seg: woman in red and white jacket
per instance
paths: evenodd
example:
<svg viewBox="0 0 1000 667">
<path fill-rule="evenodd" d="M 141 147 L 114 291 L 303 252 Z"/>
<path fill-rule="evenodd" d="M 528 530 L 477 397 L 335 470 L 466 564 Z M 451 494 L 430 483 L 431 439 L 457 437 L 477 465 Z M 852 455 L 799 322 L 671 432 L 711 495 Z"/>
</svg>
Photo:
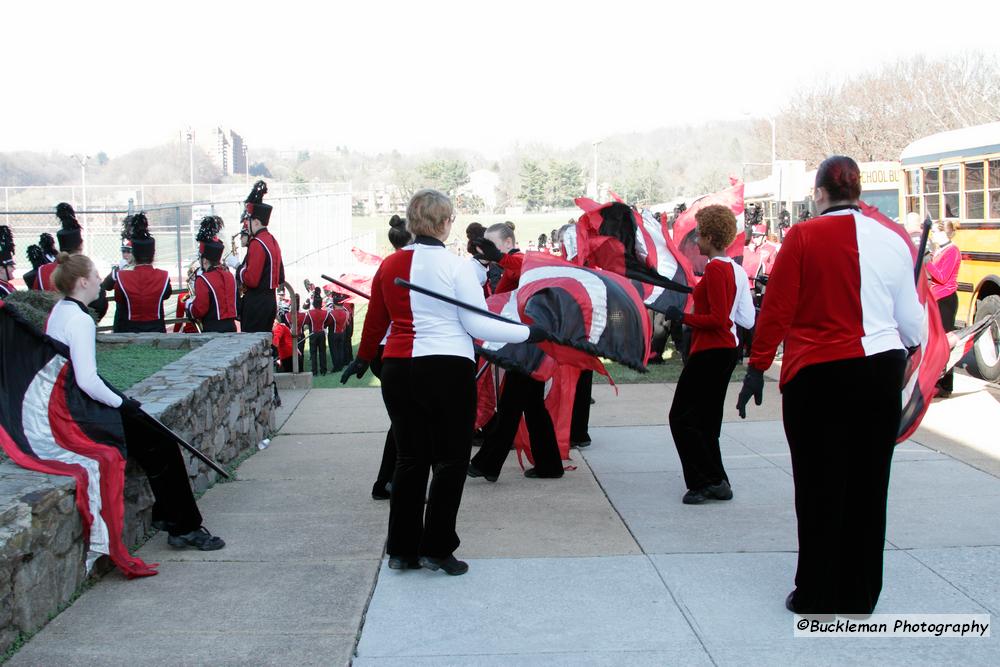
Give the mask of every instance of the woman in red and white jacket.
<svg viewBox="0 0 1000 667">
<path fill-rule="evenodd" d="M 691 349 L 677 385 L 669 416 L 670 429 L 682 464 L 687 491 L 681 500 L 685 504 L 700 504 L 710 499 L 728 500 L 734 497 L 722 461 L 719 441 L 725 397 L 738 357 L 737 325 L 748 329 L 753 327 L 755 315 L 746 272 L 725 253 L 737 235 L 737 221 L 729 206 L 711 205 L 700 209 L 695 215 L 697 222 L 697 241 L 700 252 L 709 258 L 704 275 L 693 291 L 693 313 L 683 313 L 676 307 L 669 307 L 666 318 L 684 323 L 692 329 Z"/>
<path fill-rule="evenodd" d="M 952 241 L 956 228 L 956 223 L 949 219 L 937 225 L 931 239 L 937 247 L 932 259 L 925 264 L 927 273 L 930 278 L 931 291 L 938 305 L 944 331 L 949 332 L 955 330 L 955 322 L 958 310 L 957 279 L 962 259 L 960 250 Z M 953 370 L 949 370 L 938 382 L 938 396 L 947 397 L 951 395 L 953 388 Z"/>
<path fill-rule="evenodd" d="M 400 278 L 485 310 L 485 298 L 470 261 L 449 252 L 443 243 L 450 235 L 454 220 L 452 202 L 436 190 L 421 190 L 410 200 L 407 213 L 407 228 L 415 237 L 414 243 L 384 260 L 375 275 L 358 355 L 343 376 L 362 376 L 377 353 L 381 339 L 389 331 L 383 354 L 382 392 L 396 442 L 397 460 L 392 485 L 387 548 L 390 569 L 404 569 L 420 566 L 458 576 L 467 572 L 469 566 L 452 555 L 460 543 L 455 527 L 469 460 L 476 407 L 475 367 L 472 337 L 503 342 L 543 341 L 544 335 L 537 329 L 520 324 L 499 322 L 394 284 Z M 428 492 L 427 478 L 434 471 Z"/>
<path fill-rule="evenodd" d="M 742 417 L 750 397 L 761 404 L 764 372 L 771 364 L 779 344 L 784 343 L 780 382 L 785 433 L 790 449 L 795 491 L 799 552 L 795 589 L 786 599 L 786 608 L 797 613 L 872 613 L 881 591 L 886 502 L 891 460 L 901 418 L 901 395 L 907 348 L 920 344 L 924 329 L 924 312 L 916 293 L 912 252 L 901 228 L 891 222 L 864 216 L 858 204 L 861 194 L 860 170 L 854 159 L 834 155 L 818 166 L 813 197 L 822 215 L 791 226 L 773 267 L 757 325 L 747 376 L 737 406 Z"/>
</svg>

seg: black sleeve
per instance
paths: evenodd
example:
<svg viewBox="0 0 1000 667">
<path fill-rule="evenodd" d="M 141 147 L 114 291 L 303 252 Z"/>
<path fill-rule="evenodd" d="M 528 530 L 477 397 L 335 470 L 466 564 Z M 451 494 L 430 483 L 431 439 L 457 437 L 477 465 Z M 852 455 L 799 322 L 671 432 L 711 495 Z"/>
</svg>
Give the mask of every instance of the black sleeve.
<svg viewBox="0 0 1000 667">
<path fill-rule="evenodd" d="M 88 307 L 94 310 L 98 315 L 98 321 L 104 317 L 108 311 L 109 305 L 105 292 L 101 291 L 97 299 L 89 304 Z"/>
<path fill-rule="evenodd" d="M 168 299 L 172 296 L 172 287 L 170 283 L 168 282 L 163 296 L 162 301 L 166 301 Z"/>
<path fill-rule="evenodd" d="M 115 274 L 113 270 L 101 283 L 101 289 L 104 291 L 113 290 L 115 283 Z"/>
</svg>

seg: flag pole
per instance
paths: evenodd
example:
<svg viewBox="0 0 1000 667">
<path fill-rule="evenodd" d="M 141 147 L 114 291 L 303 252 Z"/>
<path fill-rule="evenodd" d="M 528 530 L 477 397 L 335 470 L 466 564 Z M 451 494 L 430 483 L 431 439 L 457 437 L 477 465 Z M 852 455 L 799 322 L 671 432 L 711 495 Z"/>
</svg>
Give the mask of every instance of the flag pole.
<svg viewBox="0 0 1000 667">
<path fill-rule="evenodd" d="M 918 284 L 922 274 L 924 258 L 928 243 L 929 235 L 932 225 L 931 217 L 928 214 L 923 221 L 920 241 L 918 253 L 915 266 L 915 282 Z"/>
<path fill-rule="evenodd" d="M 343 282 L 321 273 L 322 278 L 336 285 L 348 290 L 361 297 L 367 300 L 371 299 L 370 295 L 363 292 Z"/>
<path fill-rule="evenodd" d="M 425 295 L 455 306 L 497 321 L 525 326 L 522 322 L 515 321 L 485 309 L 479 308 L 475 306 L 412 283 L 402 278 L 395 278 L 394 283 L 399 286 Z"/>
<path fill-rule="evenodd" d="M 158 430 L 172 438 L 181 446 L 218 473 L 228 479 L 232 476 L 218 463 L 182 438 L 175 432 L 160 421 L 143 410 L 140 410 L 141 416 L 145 418 L 149 424 L 153 426 Z"/>
</svg>

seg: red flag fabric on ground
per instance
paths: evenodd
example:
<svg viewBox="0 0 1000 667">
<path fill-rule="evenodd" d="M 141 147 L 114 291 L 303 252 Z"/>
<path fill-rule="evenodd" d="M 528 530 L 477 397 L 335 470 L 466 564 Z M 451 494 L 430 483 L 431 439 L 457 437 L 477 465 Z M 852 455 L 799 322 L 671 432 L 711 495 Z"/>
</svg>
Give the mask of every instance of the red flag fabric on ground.
<svg viewBox="0 0 1000 667">
<path fill-rule="evenodd" d="M 88 541 L 87 564 L 88 571 L 100 555 L 107 555 L 128 578 L 156 575 L 155 566 L 130 555 L 121 538 L 124 520 L 123 494 L 126 462 L 123 425 L 118 411 L 92 399 L 77 386 L 67 347 L 41 334 L 0 301 L 0 445 L 13 462 L 29 470 L 74 478 L 76 482 L 76 502 L 84 527 L 84 539 Z"/>
<path fill-rule="evenodd" d="M 721 204 L 730 207 L 737 219 L 737 236 L 727 250 L 727 256 L 734 258 L 741 258 L 744 252 L 745 234 L 743 222 L 744 218 L 744 183 L 736 179 L 730 187 L 722 191 L 701 197 L 677 217 L 673 225 L 673 239 L 680 254 L 684 256 L 692 267 L 696 282 L 703 274 L 708 258 L 701 255 L 696 242 L 696 222 L 695 215 L 700 209 L 710 205 Z"/>
<path fill-rule="evenodd" d="M 916 283 L 917 295 L 925 313 L 925 331 L 920 346 L 908 356 L 902 393 L 903 411 L 897 441 L 902 442 L 911 436 L 917 429 L 936 391 L 936 383 L 944 372 L 949 355 L 949 347 L 941 321 L 937 304 L 931 293 L 924 272 Z M 905 240 L 916 265 L 917 251 L 908 234 L 902 226 L 883 215 L 877 208 L 861 202 L 861 210 L 864 215 L 876 220 Z"/>
</svg>

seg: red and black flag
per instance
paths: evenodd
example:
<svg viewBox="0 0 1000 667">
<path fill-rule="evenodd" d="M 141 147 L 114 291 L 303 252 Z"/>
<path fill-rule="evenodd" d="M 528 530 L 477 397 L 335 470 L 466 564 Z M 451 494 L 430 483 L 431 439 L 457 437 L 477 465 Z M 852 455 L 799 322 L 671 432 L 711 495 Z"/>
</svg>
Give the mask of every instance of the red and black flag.
<svg viewBox="0 0 1000 667">
<path fill-rule="evenodd" d="M 87 561 L 88 571 L 100 555 L 108 555 L 127 577 L 156 575 L 155 566 L 130 555 L 121 538 L 124 518 L 123 493 L 126 461 L 123 425 L 118 411 L 92 399 L 76 385 L 68 347 L 39 333 L 0 301 L 0 444 L 12 461 L 27 469 L 48 474 L 73 477 L 76 481 L 76 502 L 83 522 L 85 539 L 89 542 Z"/>
<path fill-rule="evenodd" d="M 611 272 L 577 266 L 550 254 L 528 252 L 524 261 L 516 294 L 518 315 L 522 321 L 534 323 L 551 333 L 560 344 L 542 343 L 538 346 L 559 363 L 604 372 L 598 356 L 643 372 L 649 353 L 651 326 L 645 306 L 630 280 Z"/>
<path fill-rule="evenodd" d="M 677 217 L 673 224 L 673 240 L 679 252 L 689 263 L 697 280 L 703 275 L 708 258 L 702 255 L 697 245 L 697 224 L 695 215 L 700 209 L 710 205 L 722 204 L 729 207 L 736 217 L 738 234 L 733 242 L 727 249 L 727 256 L 734 258 L 743 258 L 746 234 L 744 228 L 745 209 L 744 204 L 744 182 L 730 177 L 731 186 L 722 191 L 701 197 Z"/>
<path fill-rule="evenodd" d="M 1000 311 L 983 318 L 971 325 L 948 333 L 946 335 L 951 352 L 945 368 L 945 373 L 955 366 L 974 349 L 981 336 L 997 324 L 1000 319 Z M 991 335 L 984 340 L 984 345 L 993 346 L 993 339 Z"/>
<path fill-rule="evenodd" d="M 579 265 L 603 269 L 631 279 L 645 306 L 664 313 L 671 305 L 683 309 L 687 302 L 694 280 L 689 262 L 680 254 L 662 225 L 650 215 L 648 221 L 636 210 L 621 202 L 599 203 L 586 198 L 579 198 L 574 201 L 585 212 L 576 224 L 577 252 L 574 261 Z"/>
<path fill-rule="evenodd" d="M 924 331 L 921 336 L 921 344 L 915 349 L 911 350 L 907 360 L 902 391 L 903 412 L 896 443 L 904 441 L 916 431 L 936 391 L 936 384 L 944 372 L 949 355 L 949 345 L 941 322 L 939 310 L 931 292 L 923 270 L 916 281 L 917 296 L 924 310 Z M 911 239 L 902 226 L 894 222 L 881 213 L 878 208 L 861 202 L 861 211 L 864 215 L 877 221 L 904 239 L 916 265 L 918 252 Z"/>
</svg>

